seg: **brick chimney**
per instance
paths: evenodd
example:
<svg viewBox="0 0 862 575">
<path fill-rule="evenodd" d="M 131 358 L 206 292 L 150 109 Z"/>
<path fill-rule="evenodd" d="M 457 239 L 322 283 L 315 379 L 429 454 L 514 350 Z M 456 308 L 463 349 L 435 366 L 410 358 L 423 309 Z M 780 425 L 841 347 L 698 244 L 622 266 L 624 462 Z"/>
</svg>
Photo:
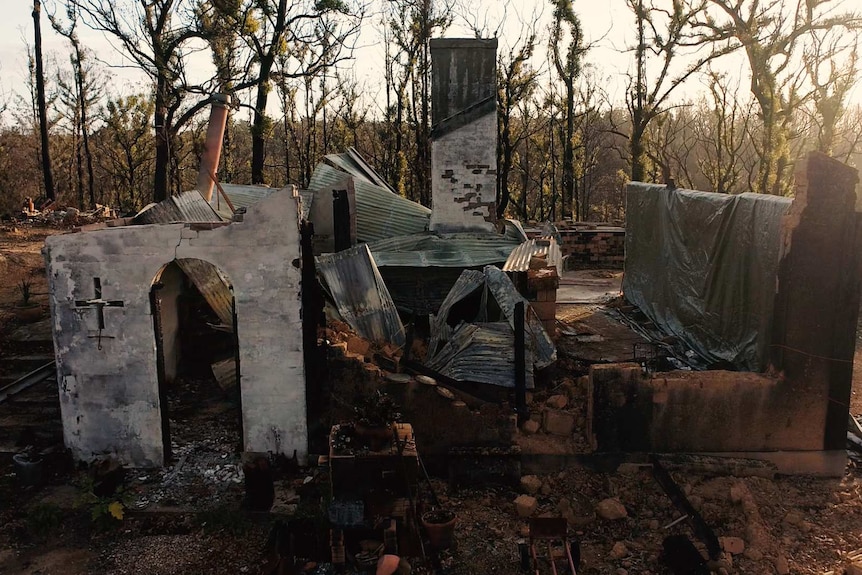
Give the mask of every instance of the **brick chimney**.
<svg viewBox="0 0 862 575">
<path fill-rule="evenodd" d="M 496 219 L 496 153 L 497 143 L 496 90 L 496 39 L 431 39 L 430 46 L 432 65 L 432 104 L 431 169 L 432 203 L 431 230 L 443 232 L 494 231 Z"/>
</svg>

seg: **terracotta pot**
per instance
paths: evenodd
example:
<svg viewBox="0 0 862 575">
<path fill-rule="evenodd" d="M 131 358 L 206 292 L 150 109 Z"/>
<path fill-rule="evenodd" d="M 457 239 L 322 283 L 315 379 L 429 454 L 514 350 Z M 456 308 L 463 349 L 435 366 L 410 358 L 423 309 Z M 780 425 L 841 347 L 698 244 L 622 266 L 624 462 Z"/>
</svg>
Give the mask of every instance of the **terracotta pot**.
<svg viewBox="0 0 862 575">
<path fill-rule="evenodd" d="M 450 548 L 454 542 L 454 532 L 457 519 L 456 515 L 452 512 L 447 512 L 446 515 L 451 518 L 444 522 L 440 522 L 440 519 L 433 516 L 441 513 L 437 511 L 432 511 L 422 515 L 421 520 L 430 544 L 434 549 L 441 550 Z"/>
</svg>

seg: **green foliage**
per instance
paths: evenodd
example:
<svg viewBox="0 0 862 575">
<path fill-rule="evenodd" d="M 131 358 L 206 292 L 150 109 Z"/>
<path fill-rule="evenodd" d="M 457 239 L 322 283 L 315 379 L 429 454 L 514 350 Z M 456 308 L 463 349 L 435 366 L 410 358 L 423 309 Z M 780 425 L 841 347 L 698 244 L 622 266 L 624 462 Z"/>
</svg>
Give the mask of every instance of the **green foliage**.
<svg viewBox="0 0 862 575">
<path fill-rule="evenodd" d="M 92 477 L 86 476 L 79 480 L 78 486 L 81 491 L 77 506 L 88 511 L 93 527 L 98 531 L 109 531 L 117 528 L 122 522 L 125 516 L 125 506 L 122 492 L 118 492 L 110 496 L 97 496 L 93 491 L 95 483 Z"/>
</svg>

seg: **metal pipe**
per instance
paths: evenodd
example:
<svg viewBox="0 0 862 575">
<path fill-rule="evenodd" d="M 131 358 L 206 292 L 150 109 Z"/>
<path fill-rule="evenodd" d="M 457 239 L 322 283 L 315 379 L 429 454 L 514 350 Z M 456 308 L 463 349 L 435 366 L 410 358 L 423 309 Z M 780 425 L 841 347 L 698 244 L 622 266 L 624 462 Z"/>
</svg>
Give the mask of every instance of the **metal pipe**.
<svg viewBox="0 0 862 575">
<path fill-rule="evenodd" d="M 229 94 L 212 94 L 211 99 L 212 103 L 209 121 L 197 181 L 196 188 L 209 203 L 212 198 L 213 188 L 216 181 L 216 174 L 219 164 L 228 113 L 230 98 Z"/>
</svg>

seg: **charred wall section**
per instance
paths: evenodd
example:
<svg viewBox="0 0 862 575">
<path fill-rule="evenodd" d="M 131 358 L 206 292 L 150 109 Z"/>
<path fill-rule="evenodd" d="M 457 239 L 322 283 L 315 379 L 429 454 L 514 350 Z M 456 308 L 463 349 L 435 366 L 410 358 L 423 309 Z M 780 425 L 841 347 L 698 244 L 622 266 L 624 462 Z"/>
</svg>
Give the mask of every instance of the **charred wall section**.
<svg viewBox="0 0 862 575">
<path fill-rule="evenodd" d="M 248 209 L 243 221 L 221 226 L 196 226 L 192 224 L 169 224 L 117 227 L 48 237 L 45 247 L 65 442 L 77 459 L 87 461 L 107 454 L 127 465 L 145 467 L 164 464 L 155 333 L 150 301 L 151 286 L 163 266 L 179 258 L 196 258 L 213 264 L 231 279 L 236 300 L 240 352 L 243 432 L 246 451 L 296 453 L 303 459 L 307 453 L 305 386 L 300 311 L 300 270 L 296 264 L 300 254 L 298 199 L 290 190 L 281 190 Z M 104 329 L 99 330 L 95 310 L 75 303 L 94 297 L 94 278 L 99 278 L 103 300 L 122 301 L 122 306 L 104 308 Z"/>
<path fill-rule="evenodd" d="M 778 254 L 776 264 L 756 288 L 770 296 L 769 330 L 755 332 L 768 352 L 770 370 L 764 374 L 723 371 L 643 373 L 639 365 L 621 364 L 593 367 L 590 377 L 589 425 L 595 447 L 600 451 L 686 451 L 749 454 L 799 463 L 808 471 L 840 475 L 844 470 L 846 434 L 862 270 L 862 237 L 859 214 L 855 210 L 856 171 L 824 155 L 813 152 L 798 175 L 794 204 L 780 220 L 780 236 L 765 236 L 779 245 L 750 246 Z M 656 276 L 669 273 L 658 259 L 646 267 L 634 261 L 639 270 L 651 268 Z M 627 253 L 629 258 L 648 253 L 660 255 L 654 247 Z M 698 222 L 683 221 L 667 224 L 688 229 Z M 788 472 L 799 469 L 790 464 Z"/>
</svg>

